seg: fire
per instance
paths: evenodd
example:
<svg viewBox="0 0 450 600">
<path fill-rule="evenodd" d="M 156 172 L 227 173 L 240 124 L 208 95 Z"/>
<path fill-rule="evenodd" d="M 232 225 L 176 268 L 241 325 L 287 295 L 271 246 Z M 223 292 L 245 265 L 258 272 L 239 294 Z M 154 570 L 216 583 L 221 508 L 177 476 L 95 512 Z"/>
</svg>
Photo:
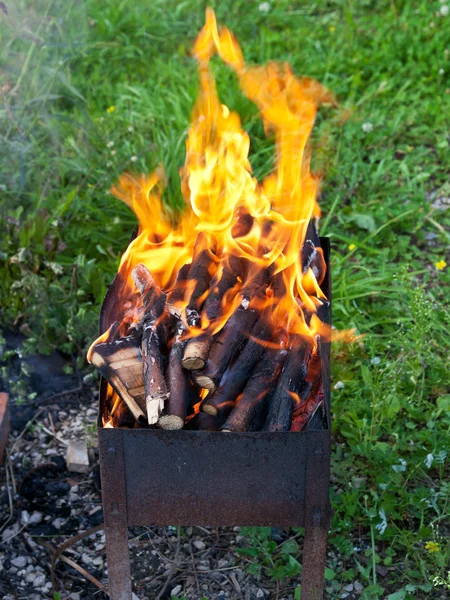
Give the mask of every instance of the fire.
<svg viewBox="0 0 450 600">
<path fill-rule="evenodd" d="M 218 28 L 214 12 L 207 8 L 205 25 L 195 41 L 193 54 L 198 63 L 200 82 L 199 95 L 194 107 L 186 143 L 186 160 L 180 172 L 184 209 L 177 214 L 162 202 L 162 195 L 166 182 L 163 166 L 148 176 L 124 173 L 110 191 L 134 211 L 139 221 L 138 235 L 131 243 L 121 259 L 119 273 L 124 284 L 123 313 L 118 332 L 122 336 L 129 334 L 130 326 L 140 319 L 141 300 L 130 274 L 139 263 L 146 266 L 161 289 L 170 295 L 178 273 L 183 266 L 192 262 L 194 254 L 205 250 L 210 252 L 209 275 L 219 280 L 223 269 L 234 258 L 243 260 L 247 266 L 245 276 L 239 276 L 235 285 L 223 295 L 220 309 L 213 319 L 202 313 L 200 323 L 191 325 L 186 317 L 186 308 L 197 282 L 187 279 L 184 297 L 173 302 L 185 322 L 184 338 L 194 338 L 207 331 L 214 335 L 222 329 L 239 306 L 257 309 L 276 329 L 281 328 L 293 338 L 309 339 L 314 349 L 317 334 L 328 335 L 327 327 L 315 313 L 325 297 L 320 287 L 325 274 L 325 262 L 318 271 L 308 267 L 304 273 L 299 258 L 305 241 L 308 224 L 321 215 L 317 201 L 320 179 L 311 173 L 308 142 L 320 104 L 334 104 L 332 94 L 314 79 L 295 76 L 288 64 L 269 63 L 263 66 L 246 66 L 239 44 L 227 27 Z M 249 159 L 250 140 L 237 113 L 220 102 L 209 64 L 215 53 L 236 73 L 242 91 L 259 109 L 266 133 L 274 135 L 276 157 L 275 170 L 261 182 L 254 177 Z M 263 271 L 270 272 L 271 282 L 265 291 L 247 298 L 245 292 Z M 109 330 L 92 345 L 110 338 Z M 197 301 L 200 306 L 210 292 L 206 291 Z M 201 247 L 195 247 L 199 234 L 203 234 Z"/>
</svg>

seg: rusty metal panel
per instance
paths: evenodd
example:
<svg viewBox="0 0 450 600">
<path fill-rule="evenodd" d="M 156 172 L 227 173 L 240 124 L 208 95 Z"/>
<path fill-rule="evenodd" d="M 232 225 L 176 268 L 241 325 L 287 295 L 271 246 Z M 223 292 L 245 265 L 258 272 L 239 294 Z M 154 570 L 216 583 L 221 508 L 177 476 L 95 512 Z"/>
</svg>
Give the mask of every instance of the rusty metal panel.
<svg viewBox="0 0 450 600">
<path fill-rule="evenodd" d="M 2 464 L 4 452 L 8 438 L 10 426 L 10 422 L 8 406 L 8 394 L 2 392 L 0 395 L 0 465 Z"/>
<path fill-rule="evenodd" d="M 104 528 L 106 540 L 107 563 L 109 576 L 109 595 L 114 600 L 131 600 L 131 572 L 128 554 L 128 530 L 126 496 L 126 483 L 125 472 L 126 464 L 124 459 L 123 430 L 119 429 L 100 429 L 98 433 L 99 439 L 99 448 L 104 516 Z"/>
<path fill-rule="evenodd" d="M 329 447 L 329 432 L 279 433 L 237 433 L 143 430 L 123 430 L 128 521 L 129 525 L 252 525 L 301 526 L 304 521 L 306 466 L 306 454 L 314 439 L 321 439 L 325 448 Z"/>
</svg>

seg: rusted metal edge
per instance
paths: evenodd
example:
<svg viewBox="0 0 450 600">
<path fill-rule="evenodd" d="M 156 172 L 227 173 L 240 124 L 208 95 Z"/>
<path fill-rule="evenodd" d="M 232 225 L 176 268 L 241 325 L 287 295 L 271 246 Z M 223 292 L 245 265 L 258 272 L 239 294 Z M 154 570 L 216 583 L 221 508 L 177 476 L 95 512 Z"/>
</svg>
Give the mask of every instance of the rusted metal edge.
<svg viewBox="0 0 450 600">
<path fill-rule="evenodd" d="M 9 434 L 10 426 L 10 420 L 8 406 L 8 394 L 2 392 L 0 395 L 0 465 L 2 464 L 3 460 L 4 453 L 8 438 Z"/>
</svg>

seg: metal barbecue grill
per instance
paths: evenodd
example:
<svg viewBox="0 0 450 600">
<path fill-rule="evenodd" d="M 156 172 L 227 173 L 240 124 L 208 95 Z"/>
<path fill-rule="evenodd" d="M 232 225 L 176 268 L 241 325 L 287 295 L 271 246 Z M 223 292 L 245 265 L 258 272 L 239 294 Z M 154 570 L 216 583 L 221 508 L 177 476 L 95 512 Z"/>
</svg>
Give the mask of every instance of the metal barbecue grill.
<svg viewBox="0 0 450 600">
<path fill-rule="evenodd" d="M 302 568 L 302 600 L 317 600 L 323 597 L 325 559 L 331 514 L 329 492 L 331 430 L 330 415 L 330 347 L 328 342 L 321 341 L 322 370 L 326 428 L 316 428 L 319 420 L 312 418 L 305 432 L 268 432 L 226 433 L 217 431 L 170 431 L 150 429 L 103 428 L 101 423 L 107 383 L 101 382 L 99 427 L 98 431 L 110 599 L 115 600 L 132 600 L 131 573 L 128 551 L 128 526 L 202 525 L 211 526 L 301 526 L 305 528 Z M 101 334 L 114 322 L 117 279 L 111 286 L 102 307 L 100 322 Z M 327 275 L 321 289 L 331 300 L 331 284 L 329 264 L 330 246 L 328 238 L 320 238 L 327 266 Z"/>
</svg>

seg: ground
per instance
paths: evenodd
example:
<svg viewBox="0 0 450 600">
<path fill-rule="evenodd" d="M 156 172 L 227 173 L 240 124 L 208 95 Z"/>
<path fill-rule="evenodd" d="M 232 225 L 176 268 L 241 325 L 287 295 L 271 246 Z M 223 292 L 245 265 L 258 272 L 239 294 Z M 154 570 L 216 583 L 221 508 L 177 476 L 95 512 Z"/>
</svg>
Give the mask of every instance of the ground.
<svg viewBox="0 0 450 600">
<path fill-rule="evenodd" d="M 364 599 L 444 598 L 449 588 L 449 461 L 450 393 L 448 373 L 450 311 L 448 306 L 450 215 L 449 154 L 450 72 L 448 37 L 450 19 L 448 4 L 434 0 L 267 2 L 236 1 L 211 2 L 219 20 L 235 32 L 250 63 L 287 59 L 298 74 L 317 78 L 337 95 L 338 108 L 320 113 L 313 142 L 313 167 L 322 174 L 320 233 L 332 238 L 333 321 L 338 330 L 354 328 L 363 336 L 355 344 L 337 343 L 333 346 L 333 430 L 332 499 L 334 511 L 326 576 L 329 598 L 355 593 Z M 167 202 L 180 203 L 178 169 L 183 161 L 185 135 L 197 88 L 196 69 L 188 51 L 204 19 L 204 3 L 128 0 L 104 2 L 21 1 L 2 3 L 1 131 L 0 309 L 3 334 L 1 378 L 13 406 L 13 427 L 6 460 L 0 472 L 3 534 L 13 527 L 13 540 L 1 543 L 7 567 L 0 576 L 3 594 L 13 594 L 20 569 L 12 561 L 24 557 L 40 567 L 47 583 L 50 579 L 49 550 L 40 548 L 44 540 L 54 547 L 101 519 L 97 487 L 94 421 L 96 377 L 85 363 L 86 349 L 96 334 L 99 307 L 136 223 L 131 212 L 107 192 L 123 169 L 147 172 L 162 162 L 169 177 Z M 201 561 L 208 560 L 212 574 L 227 568 L 229 598 L 239 598 L 235 580 L 245 593 L 250 581 L 280 598 L 293 594 L 298 578 L 298 533 L 245 529 L 241 532 L 189 530 L 180 533 L 180 561 L 190 561 L 184 544 L 202 540 L 206 549 L 193 548 L 199 586 L 213 578 L 200 572 Z M 250 156 L 257 178 L 271 172 L 273 140 L 267 139 L 254 107 L 240 95 L 235 79 L 222 64 L 214 65 L 222 101 L 239 112 L 252 140 Z M 71 437 L 78 419 L 92 446 L 92 472 L 85 477 L 67 473 L 63 462 L 64 444 L 55 440 L 53 429 Z M 158 570 L 160 590 L 168 577 L 165 556 L 175 559 L 176 530 L 134 533 L 150 539 L 151 564 Z M 66 599 L 71 592 L 90 594 L 84 576 L 65 563 L 56 563 L 56 592 Z M 98 564 L 82 562 L 83 552 L 92 560 L 103 559 L 100 533 L 97 542 L 82 540 L 71 548 L 73 560 L 104 581 L 105 570 Z M 37 507 L 19 491 L 36 476 L 62 496 Z M 165 591 L 182 584 L 178 595 L 199 598 L 191 562 L 180 579 L 178 570 Z M 69 521 L 68 530 L 45 532 L 45 515 Z M 62 389 L 83 389 L 83 393 L 55 398 L 54 408 L 42 400 Z M 48 354 L 57 373 L 45 368 L 37 356 Z M 42 513 L 41 523 L 28 522 L 27 514 Z M 70 524 L 70 511 L 79 510 L 75 521 Z M 223 544 L 230 552 L 211 553 Z M 219 567 L 219 556 L 231 565 Z M 48 599 L 52 593 L 33 591 Z M 147 588 L 142 595 L 157 596 Z"/>
</svg>

